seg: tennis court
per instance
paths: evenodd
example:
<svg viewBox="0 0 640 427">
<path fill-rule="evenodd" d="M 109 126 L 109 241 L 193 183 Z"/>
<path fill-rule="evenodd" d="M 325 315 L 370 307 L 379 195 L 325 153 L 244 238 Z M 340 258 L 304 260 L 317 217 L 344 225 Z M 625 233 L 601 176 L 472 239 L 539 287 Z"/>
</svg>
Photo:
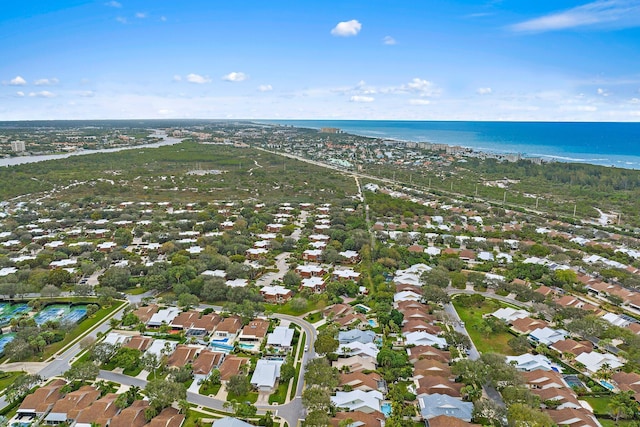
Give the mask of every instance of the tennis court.
<svg viewBox="0 0 640 427">
<path fill-rule="evenodd" d="M 46 307 L 37 314 L 34 319 L 39 326 L 49 321 L 58 321 L 62 323 L 76 323 L 86 315 L 86 306 L 82 305 L 73 306 L 58 304 L 54 304 Z"/>
</svg>

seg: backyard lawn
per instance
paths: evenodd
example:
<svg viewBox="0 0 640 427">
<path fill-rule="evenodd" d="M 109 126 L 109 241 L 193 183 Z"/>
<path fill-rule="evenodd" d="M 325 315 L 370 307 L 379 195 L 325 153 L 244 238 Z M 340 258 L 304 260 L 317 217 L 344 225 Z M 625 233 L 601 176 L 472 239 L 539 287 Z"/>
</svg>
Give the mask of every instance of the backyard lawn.
<svg viewBox="0 0 640 427">
<path fill-rule="evenodd" d="M 483 321 L 483 315 L 489 313 L 493 312 L 504 306 L 496 301 L 488 299 L 483 302 L 481 306 L 461 307 L 454 297 L 453 303 L 471 338 L 480 353 L 496 353 L 506 355 L 512 355 L 514 354 L 507 342 L 515 336 L 507 332 L 494 333 L 487 335 L 480 331 Z"/>
</svg>

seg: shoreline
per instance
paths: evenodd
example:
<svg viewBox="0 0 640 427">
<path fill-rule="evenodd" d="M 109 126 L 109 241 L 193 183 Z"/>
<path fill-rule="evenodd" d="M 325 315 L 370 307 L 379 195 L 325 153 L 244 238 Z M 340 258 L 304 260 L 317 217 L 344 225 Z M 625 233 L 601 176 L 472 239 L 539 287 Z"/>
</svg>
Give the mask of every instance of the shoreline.
<svg viewBox="0 0 640 427">
<path fill-rule="evenodd" d="M 535 152 L 548 147 L 554 147 L 550 145 L 541 145 L 537 148 L 523 142 L 522 146 L 531 149 L 520 151 L 497 147 L 490 147 L 482 146 L 491 143 L 486 141 L 479 141 L 472 145 L 467 141 L 456 143 L 450 141 L 444 142 L 430 140 L 429 138 L 401 137 L 390 135 L 388 131 L 382 131 L 359 129 L 354 129 L 347 127 L 338 127 L 342 133 L 376 140 L 407 144 L 418 143 L 438 145 L 453 148 L 462 148 L 476 154 L 496 158 L 502 158 L 510 156 L 516 156 L 520 159 L 538 163 L 551 163 L 556 162 L 574 164 L 582 164 L 610 168 L 616 168 L 632 170 L 640 170 L 640 155 L 627 155 L 608 153 L 583 153 L 579 152 L 553 153 Z M 271 120 L 267 121 L 251 121 L 257 124 L 263 125 L 291 127 L 304 129 L 319 130 L 325 125 L 329 127 L 341 124 L 359 122 L 364 124 L 385 122 L 396 123 L 433 123 L 435 122 L 415 121 L 342 120 Z M 583 122 L 512 122 L 518 124 L 549 124 L 583 124 Z M 463 122 L 445 122 L 449 123 L 498 123 L 502 124 L 506 122 Z M 428 129 L 421 132 L 438 132 L 438 130 Z M 592 122 L 584 122 L 584 124 L 595 124 Z M 448 132 L 466 132 L 461 130 Z"/>
</svg>

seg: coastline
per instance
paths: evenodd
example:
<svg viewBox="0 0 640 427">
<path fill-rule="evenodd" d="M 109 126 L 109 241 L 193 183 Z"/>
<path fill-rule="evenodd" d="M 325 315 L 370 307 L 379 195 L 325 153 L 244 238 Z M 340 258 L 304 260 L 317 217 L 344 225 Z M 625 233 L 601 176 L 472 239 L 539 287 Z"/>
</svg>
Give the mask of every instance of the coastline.
<svg viewBox="0 0 640 427">
<path fill-rule="evenodd" d="M 640 123 L 630 123 L 514 122 L 435 122 L 413 121 L 295 120 L 261 120 L 254 123 L 281 126 L 290 126 L 318 130 L 323 127 L 336 127 L 345 133 L 373 139 L 403 143 L 412 143 L 423 142 L 467 149 L 477 154 L 485 154 L 491 156 L 517 156 L 524 160 L 546 163 L 552 162 L 575 163 L 635 170 L 640 170 L 640 147 L 633 143 L 640 134 Z M 527 132 L 532 129 L 537 132 L 532 138 Z M 591 140 L 585 140 L 585 134 L 591 132 Z M 630 134 L 620 132 L 620 126 Z M 610 126 L 617 132 L 611 132 Z M 522 137 L 522 142 L 516 139 Z"/>
</svg>

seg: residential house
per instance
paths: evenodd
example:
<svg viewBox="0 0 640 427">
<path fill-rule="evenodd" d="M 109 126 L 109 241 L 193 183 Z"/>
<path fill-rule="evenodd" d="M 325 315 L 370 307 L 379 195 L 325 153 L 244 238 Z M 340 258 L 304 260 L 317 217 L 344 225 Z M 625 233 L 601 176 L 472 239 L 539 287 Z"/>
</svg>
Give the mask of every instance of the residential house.
<svg viewBox="0 0 640 427">
<path fill-rule="evenodd" d="M 451 416 L 445 415 L 439 415 L 426 421 L 427 427 L 480 427 L 480 424 L 473 424 Z"/>
<path fill-rule="evenodd" d="M 326 287 L 326 284 L 323 278 L 319 277 L 310 277 L 308 278 L 302 279 L 300 289 L 308 289 L 315 293 L 319 293 L 323 292 Z"/>
<path fill-rule="evenodd" d="M 529 313 L 527 311 L 520 309 L 514 309 L 510 307 L 504 307 L 506 308 L 501 308 L 490 315 L 503 321 L 510 325 L 514 321 L 518 319 L 528 317 Z"/>
<path fill-rule="evenodd" d="M 119 408 L 116 406 L 115 402 L 118 397 L 118 395 L 114 393 L 110 393 L 99 399 L 89 406 L 81 410 L 80 411 L 75 419 L 75 427 L 94 427 L 98 425 L 102 427 L 106 427 L 114 416 L 119 412 Z"/>
<path fill-rule="evenodd" d="M 600 423 L 596 420 L 594 416 L 585 410 L 578 410 L 571 408 L 567 408 L 559 410 L 548 410 L 547 412 L 556 424 L 563 427 L 602 427 Z"/>
<path fill-rule="evenodd" d="M 269 325 L 269 321 L 261 319 L 253 319 L 249 324 L 244 327 L 238 336 L 239 343 L 242 348 L 249 351 L 259 351 L 262 342 L 266 336 Z"/>
<path fill-rule="evenodd" d="M 424 376 L 414 380 L 416 385 L 416 394 L 440 394 L 460 398 L 461 396 L 461 390 L 464 384 L 454 382 L 446 377 L 438 376 Z"/>
<path fill-rule="evenodd" d="M 549 346 L 552 349 L 557 351 L 561 354 L 569 353 L 575 355 L 573 356 L 578 356 L 583 353 L 587 352 L 591 352 L 593 349 L 593 344 L 588 341 L 582 341 L 578 342 L 572 339 L 566 339 L 564 340 L 557 341 Z"/>
<path fill-rule="evenodd" d="M 132 405 L 122 410 L 119 414 L 112 418 L 109 427 L 144 427 L 147 423 L 145 416 L 145 412 L 149 405 L 149 401 L 139 400 L 135 400 Z"/>
<path fill-rule="evenodd" d="M 204 379 L 208 377 L 212 370 L 220 366 L 225 356 L 224 353 L 217 352 L 205 349 L 200 352 L 195 360 L 193 361 L 192 366 L 193 372 L 196 380 Z"/>
<path fill-rule="evenodd" d="M 168 359 L 167 364 L 169 368 L 180 368 L 188 364 L 192 364 L 196 358 L 198 353 L 202 350 L 203 346 L 195 346 L 185 345 L 179 344 L 181 345 L 177 345 L 175 349 Z"/>
<path fill-rule="evenodd" d="M 346 358 L 339 358 L 335 361 L 331 365 L 341 371 L 344 368 L 348 369 L 349 372 L 356 372 L 360 371 L 365 370 L 371 371 L 377 369 L 377 364 L 376 360 L 370 357 L 362 356 L 358 356 L 360 355 Z"/>
<path fill-rule="evenodd" d="M 65 423 L 69 424 L 75 420 L 80 410 L 87 408 L 100 397 L 100 391 L 92 386 L 84 386 L 79 389 L 69 393 L 63 398 L 55 402 L 49 413 L 45 416 L 44 421 L 46 424 L 53 425 Z"/>
<path fill-rule="evenodd" d="M 132 337 L 122 346 L 124 347 L 138 350 L 144 352 L 150 347 L 153 341 L 153 338 L 141 335 L 137 335 Z"/>
<path fill-rule="evenodd" d="M 438 361 L 444 363 L 448 363 L 450 360 L 450 355 L 449 351 L 444 351 L 428 345 L 422 345 L 418 346 L 412 347 L 407 348 L 407 352 L 409 356 L 409 362 L 413 364 L 414 363 L 421 359 L 433 360 Z"/>
<path fill-rule="evenodd" d="M 382 391 L 386 389 L 384 381 L 379 374 L 373 372 L 366 374 L 362 372 L 352 372 L 348 373 L 340 373 L 340 387 L 348 386 L 353 390 L 359 390 L 366 391 L 377 390 Z"/>
<path fill-rule="evenodd" d="M 152 327 L 158 327 L 164 324 L 169 325 L 181 312 L 180 308 L 174 307 L 170 307 L 165 309 L 160 310 L 153 314 L 147 323 L 147 326 Z"/>
<path fill-rule="evenodd" d="M 614 371 L 619 368 L 624 364 L 615 356 L 608 353 L 602 353 L 595 351 L 587 352 L 582 353 L 575 358 L 576 361 L 583 364 L 590 373 L 595 373 L 606 366 Z"/>
<path fill-rule="evenodd" d="M 284 361 L 280 360 L 273 360 L 261 359 L 257 361 L 256 367 L 250 380 L 251 385 L 260 392 L 272 392 L 275 388 L 280 375 L 280 369 Z"/>
<path fill-rule="evenodd" d="M 332 427 L 341 427 L 346 420 L 350 420 L 353 422 L 347 426 L 349 427 L 383 427 L 385 418 L 384 414 L 380 412 L 375 412 L 367 413 L 359 411 L 354 411 L 350 412 L 337 412 L 330 422 Z"/>
<path fill-rule="evenodd" d="M 338 340 L 340 344 L 349 344 L 357 341 L 363 344 L 373 343 L 376 337 L 375 332 L 368 330 L 364 331 L 357 329 L 353 329 L 346 331 L 340 331 L 338 335 Z"/>
<path fill-rule="evenodd" d="M 429 376 L 433 376 L 450 377 L 452 374 L 450 366 L 446 363 L 443 363 L 436 360 L 424 359 L 419 359 L 413 364 L 414 372 L 414 377 Z"/>
<path fill-rule="evenodd" d="M 225 418 L 218 419 L 213 422 L 212 427 L 254 427 L 253 425 L 232 417 L 223 417 Z"/>
<path fill-rule="evenodd" d="M 151 304 L 147 306 L 142 306 L 133 311 L 133 313 L 142 323 L 147 324 L 153 315 L 159 311 L 159 307 L 155 304 Z"/>
<path fill-rule="evenodd" d="M 523 372 L 523 377 L 528 387 L 532 389 L 562 388 L 566 388 L 567 386 L 562 377 L 559 373 L 555 371 L 533 370 L 534 371 Z"/>
<path fill-rule="evenodd" d="M 552 364 L 550 360 L 545 356 L 540 354 L 536 355 L 528 353 L 526 353 L 519 356 L 506 356 L 506 362 L 513 365 L 517 370 L 522 371 L 530 371 L 537 370 L 552 371 Z"/>
<path fill-rule="evenodd" d="M 160 413 L 149 422 L 148 427 L 181 427 L 186 419 L 185 415 L 180 413 L 178 410 L 172 407 L 168 407 L 163 409 Z"/>
<path fill-rule="evenodd" d="M 264 297 L 265 302 L 270 303 L 275 303 L 277 304 L 284 303 L 289 300 L 293 297 L 293 292 L 283 286 L 279 285 L 273 286 L 263 286 L 260 290 L 260 294 Z"/>
<path fill-rule="evenodd" d="M 288 327 L 284 326 L 276 326 L 273 332 L 267 335 L 267 346 L 276 347 L 285 350 L 290 350 L 292 341 L 294 334 L 294 330 Z"/>
<path fill-rule="evenodd" d="M 221 339 L 233 337 L 239 332 L 242 326 L 242 320 L 237 316 L 231 316 L 224 319 L 217 327 L 214 333 L 215 339 Z"/>
<path fill-rule="evenodd" d="M 537 329 L 541 329 L 548 326 L 547 322 L 543 320 L 535 319 L 529 317 L 525 317 L 514 320 L 511 324 L 511 327 L 513 331 L 520 334 L 527 335 L 529 334 Z"/>
<path fill-rule="evenodd" d="M 422 417 L 427 421 L 437 416 L 444 415 L 460 419 L 467 422 L 471 421 L 473 409 L 473 403 L 469 402 L 463 402 L 462 400 L 443 394 L 422 394 L 418 396 L 419 407 Z"/>
<path fill-rule="evenodd" d="M 529 340 L 535 344 L 543 344 L 549 346 L 557 342 L 566 339 L 564 338 L 570 334 L 566 330 L 560 329 L 556 330 L 548 327 L 536 329 L 529 334 Z"/>
<path fill-rule="evenodd" d="M 235 356 L 226 356 L 223 361 L 219 367 L 220 375 L 222 381 L 228 381 L 231 376 L 236 375 L 241 372 L 241 368 L 249 362 L 249 359 Z"/>
<path fill-rule="evenodd" d="M 18 408 L 17 413 L 20 416 L 27 417 L 31 417 L 39 419 L 48 413 L 55 403 L 62 398 L 61 390 L 67 383 L 63 379 L 57 379 L 48 384 L 37 389 L 32 393 L 26 396 Z"/>
<path fill-rule="evenodd" d="M 408 346 L 413 345 L 417 346 L 424 345 L 432 346 L 444 349 L 448 347 L 445 339 L 425 332 L 411 332 L 409 333 L 403 334 L 405 338 L 405 345 Z"/>
<path fill-rule="evenodd" d="M 358 411 L 366 413 L 380 412 L 381 408 L 381 403 L 384 398 L 383 394 L 376 390 L 366 392 L 361 390 L 354 390 L 350 392 L 337 391 L 335 395 L 331 397 L 331 401 L 336 408 L 342 408 L 348 411 Z"/>
</svg>

